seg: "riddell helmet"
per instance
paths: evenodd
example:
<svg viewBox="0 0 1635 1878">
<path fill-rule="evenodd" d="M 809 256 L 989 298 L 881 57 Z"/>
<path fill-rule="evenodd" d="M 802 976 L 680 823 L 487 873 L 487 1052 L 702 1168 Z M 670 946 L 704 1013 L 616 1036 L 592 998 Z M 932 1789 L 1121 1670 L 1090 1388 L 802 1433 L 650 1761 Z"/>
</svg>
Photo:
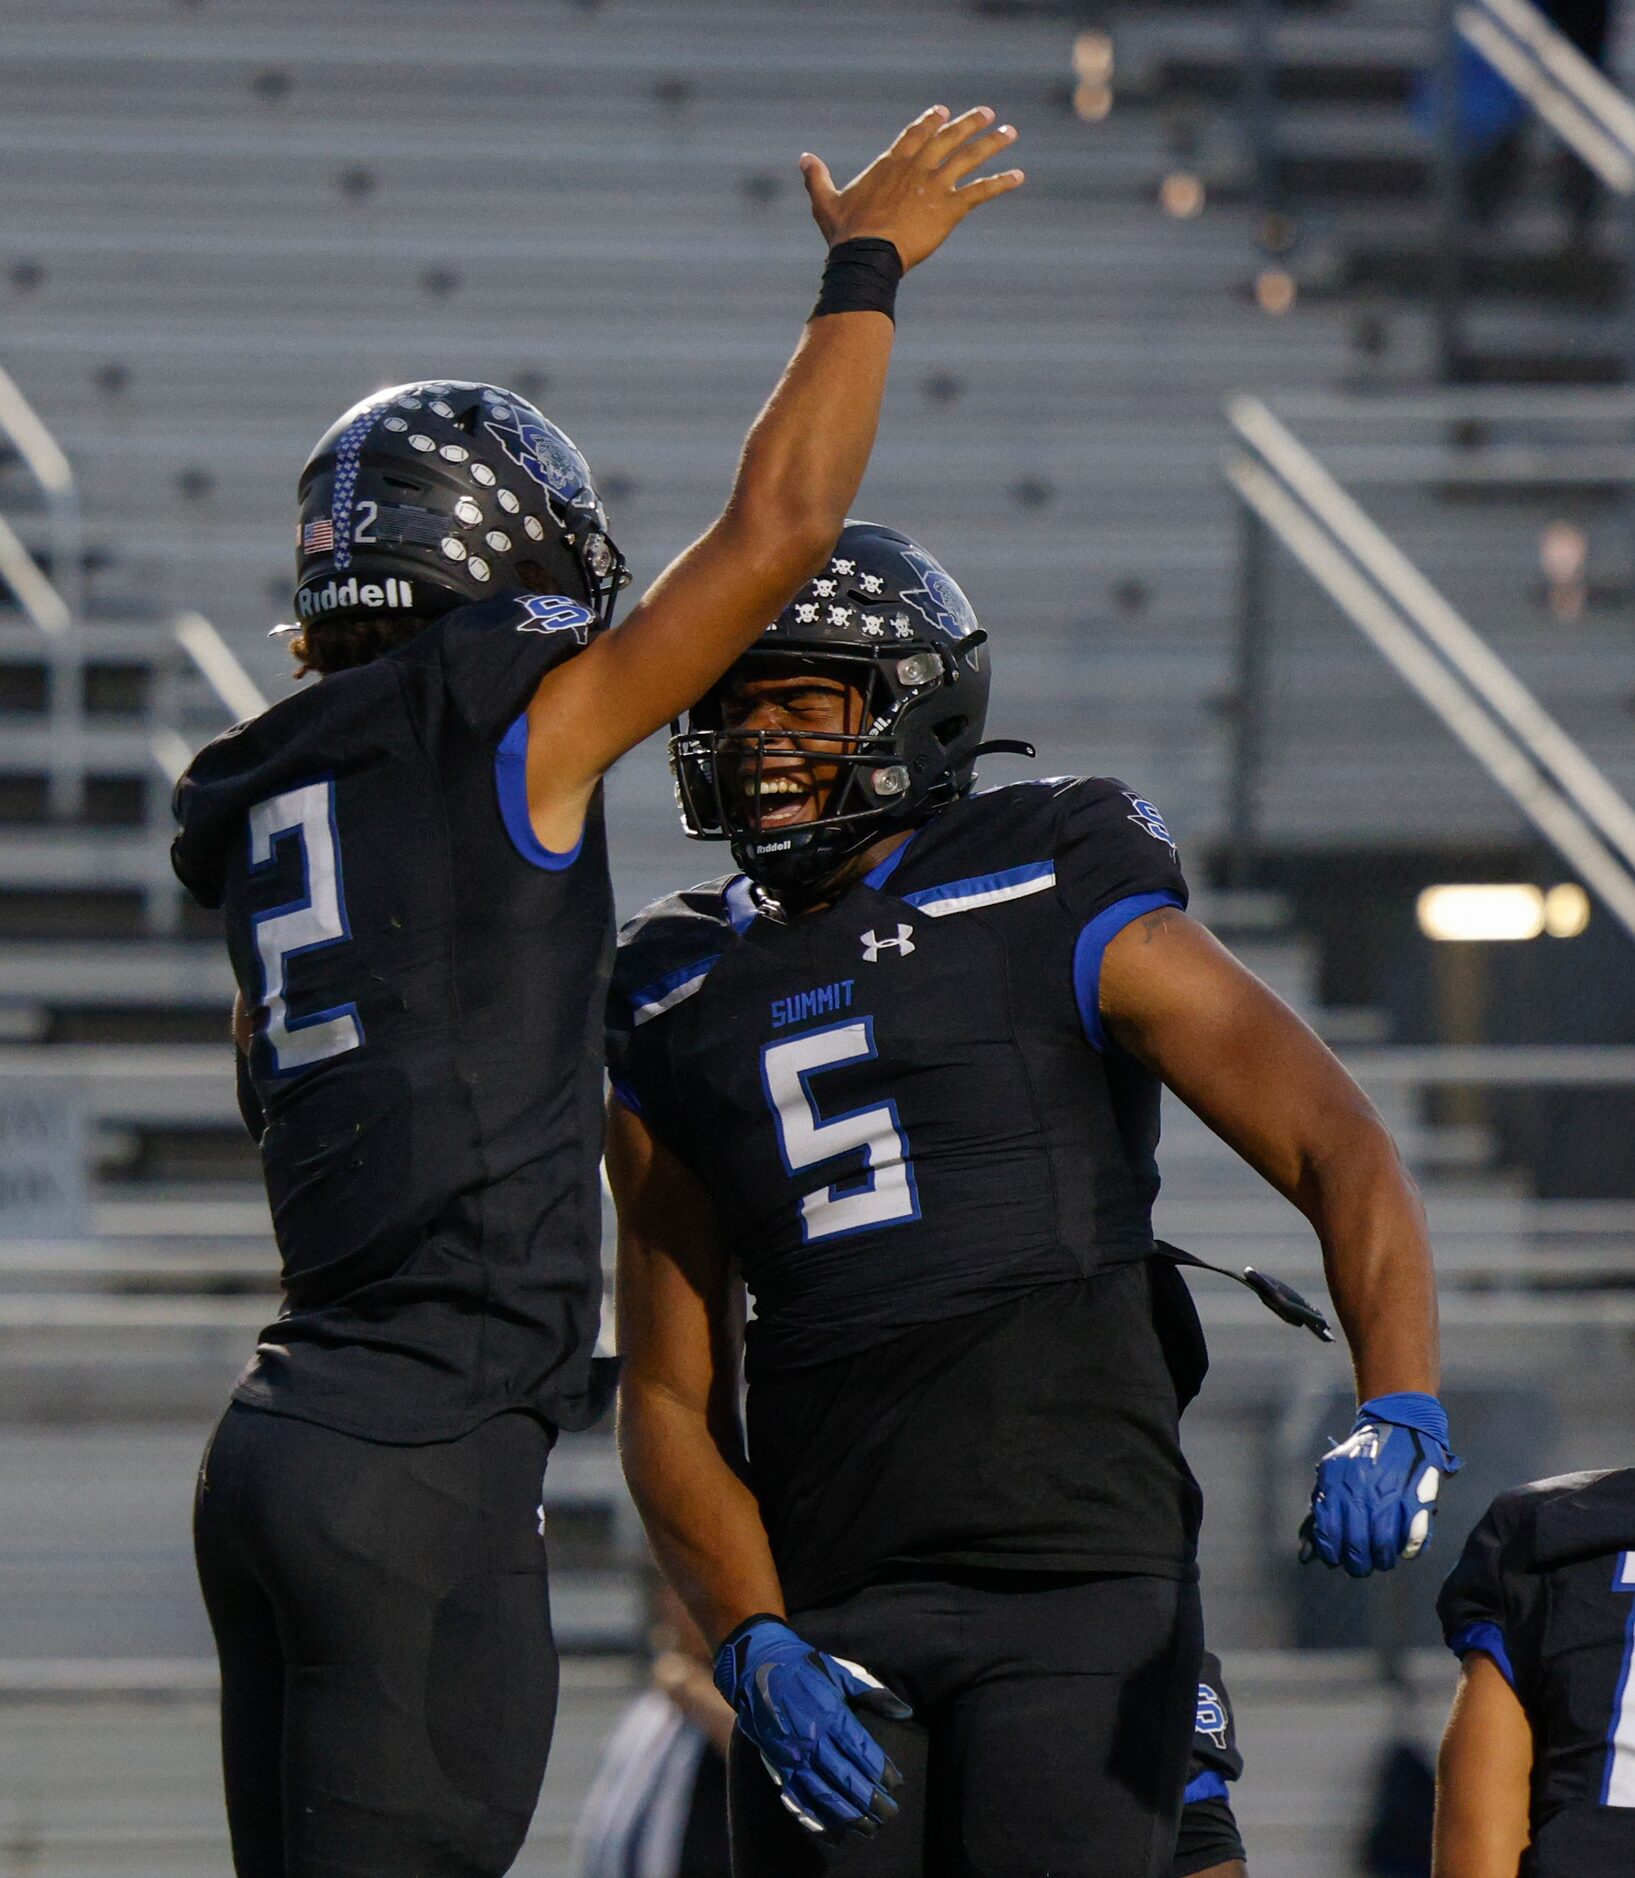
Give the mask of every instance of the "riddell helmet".
<svg viewBox="0 0 1635 1878">
<path fill-rule="evenodd" d="M 683 825 L 693 839 L 728 839 L 742 872 L 774 894 L 797 897 L 830 878 L 840 864 L 894 826 L 915 824 L 971 788 L 976 758 L 986 749 L 1028 747 L 982 743 L 990 683 L 986 638 L 964 593 L 937 560 L 907 536 L 874 523 L 849 521 L 826 568 L 802 588 L 731 671 L 730 678 L 775 677 L 794 669 L 817 670 L 855 686 L 863 698 L 862 728 L 857 734 L 824 738 L 820 760 L 839 772 L 817 817 L 783 829 L 762 829 L 760 778 L 770 742 L 781 754 L 791 747 L 788 732 L 723 732 L 718 687 L 694 705 L 684 725 L 674 723 L 668 751 Z M 747 756 L 755 762 L 747 790 L 732 781 Z"/>
<path fill-rule="evenodd" d="M 320 440 L 301 472 L 295 610 L 301 626 L 363 616 L 434 618 L 457 606 L 509 591 L 557 593 L 582 602 L 607 626 L 618 591 L 629 579 L 584 458 L 570 439 L 531 404 L 498 387 L 437 379 L 378 391 L 346 412 Z"/>
</svg>

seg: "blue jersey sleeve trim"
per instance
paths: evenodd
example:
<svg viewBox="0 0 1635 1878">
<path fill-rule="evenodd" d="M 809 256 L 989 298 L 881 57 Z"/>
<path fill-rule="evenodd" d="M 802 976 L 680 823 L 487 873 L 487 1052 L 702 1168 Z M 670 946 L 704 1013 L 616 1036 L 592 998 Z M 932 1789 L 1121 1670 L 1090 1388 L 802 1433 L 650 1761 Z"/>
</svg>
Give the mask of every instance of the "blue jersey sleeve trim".
<svg viewBox="0 0 1635 1878">
<path fill-rule="evenodd" d="M 495 758 L 496 787 L 501 816 L 514 849 L 522 858 L 540 869 L 562 872 L 576 860 L 583 846 L 583 835 L 570 851 L 560 854 L 543 846 L 533 828 L 527 802 L 526 765 L 528 742 L 528 726 L 526 713 L 516 718 L 497 747 Z"/>
<path fill-rule="evenodd" d="M 1206 1770 L 1190 1780 L 1184 1790 L 1183 1804 L 1192 1804 L 1209 1800 L 1225 1800 L 1229 1798 L 1228 1786 L 1224 1777 L 1218 1771 Z"/>
<path fill-rule="evenodd" d="M 1075 997 L 1086 1039 L 1100 1052 L 1107 1047 L 1099 1006 L 1099 986 L 1104 953 L 1111 942 L 1130 922 L 1162 907 L 1184 907 L 1181 897 L 1170 891 L 1157 891 L 1125 897 L 1097 913 L 1080 932 L 1073 956 L 1073 980 Z"/>
<path fill-rule="evenodd" d="M 645 1113 L 644 1106 L 630 1085 L 622 1079 L 610 1075 L 609 1080 L 611 1091 L 620 1104 L 639 1118 Z"/>
<path fill-rule="evenodd" d="M 1448 1648 L 1461 1659 L 1470 1651 L 1481 1651 L 1494 1661 L 1514 1691 L 1516 1684 L 1515 1676 L 1503 1635 L 1498 1625 L 1490 1620 L 1479 1620 L 1466 1625 L 1448 1638 Z"/>
</svg>

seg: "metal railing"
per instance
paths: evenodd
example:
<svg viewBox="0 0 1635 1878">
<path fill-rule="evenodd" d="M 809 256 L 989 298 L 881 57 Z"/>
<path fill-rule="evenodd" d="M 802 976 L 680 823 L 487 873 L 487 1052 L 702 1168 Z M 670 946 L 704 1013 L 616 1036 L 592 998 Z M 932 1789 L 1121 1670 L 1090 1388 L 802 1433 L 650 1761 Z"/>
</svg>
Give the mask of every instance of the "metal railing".
<svg viewBox="0 0 1635 1878">
<path fill-rule="evenodd" d="M 1236 737 L 1229 823 L 1233 872 L 1239 883 L 1249 878 L 1257 843 L 1270 639 L 1270 552 L 1273 541 L 1285 548 L 1481 766 L 1628 932 L 1635 938 L 1635 810 L 1491 648 L 1265 402 L 1240 395 L 1226 407 L 1234 441 L 1224 472 L 1243 505 L 1245 535 L 1240 573 L 1236 699 Z"/>
<path fill-rule="evenodd" d="M 1438 239 L 1433 252 L 1433 280 L 1438 338 L 1444 375 L 1457 377 L 1466 357 L 1464 326 L 1467 215 L 1463 201 L 1459 50 L 1462 43 L 1477 52 L 1621 203 L 1625 222 L 1623 246 L 1626 265 L 1635 269 L 1635 106 L 1528 0 L 1442 0 L 1442 47 L 1437 134 Z M 1623 353 L 1635 377 L 1635 298 L 1627 290 Z"/>
<path fill-rule="evenodd" d="M 1434 158 L 1437 235 L 1431 258 L 1431 286 L 1443 376 L 1458 378 L 1466 362 L 1465 317 L 1470 220 L 1464 198 L 1465 146 L 1459 65 L 1462 46 L 1474 50 L 1505 80 L 1534 115 L 1591 170 L 1622 206 L 1628 226 L 1623 251 L 1635 266 L 1635 105 L 1528 0 L 1440 0 L 1437 18 L 1440 48 Z M 1239 16 L 1243 71 L 1239 94 L 1239 122 L 1260 206 L 1270 214 L 1290 209 L 1284 162 L 1283 110 L 1276 80 L 1278 18 L 1273 0 L 1240 0 Z M 1623 353 L 1635 370 L 1635 311 L 1626 314 Z"/>
<path fill-rule="evenodd" d="M 26 573 L 21 587 L 14 577 L 15 565 L 0 561 L 0 570 L 24 607 L 45 631 L 62 632 L 79 618 L 83 608 L 84 545 L 78 489 L 69 460 L 9 374 L 0 367 L 0 433 L 10 442 L 44 498 L 51 538 L 51 598 L 45 601 L 47 617 L 42 618 L 31 604 Z M 8 527 L 5 551 L 9 556 L 10 544 L 21 545 Z"/>
<path fill-rule="evenodd" d="M 184 611 L 173 620 L 169 635 L 180 657 L 159 664 L 150 696 L 149 753 L 161 776 L 172 789 L 195 754 L 194 743 L 183 733 L 182 680 L 189 669 L 202 678 L 231 723 L 257 715 L 267 707 L 267 699 L 215 626 L 198 611 Z M 173 931 L 179 922 L 180 905 L 169 855 L 173 829 L 168 813 L 150 814 L 150 877 L 146 900 L 149 930 Z"/>
<path fill-rule="evenodd" d="M 10 444 L 44 499 L 51 536 L 52 567 L 50 577 L 39 567 L 19 533 L 0 515 L 0 575 L 26 615 L 41 633 L 46 658 L 51 751 L 47 775 L 52 814 L 65 818 L 77 814 L 83 800 L 84 661 L 77 632 L 83 588 L 83 543 L 77 486 L 68 459 L 8 373 L 0 367 L 0 433 Z"/>
</svg>

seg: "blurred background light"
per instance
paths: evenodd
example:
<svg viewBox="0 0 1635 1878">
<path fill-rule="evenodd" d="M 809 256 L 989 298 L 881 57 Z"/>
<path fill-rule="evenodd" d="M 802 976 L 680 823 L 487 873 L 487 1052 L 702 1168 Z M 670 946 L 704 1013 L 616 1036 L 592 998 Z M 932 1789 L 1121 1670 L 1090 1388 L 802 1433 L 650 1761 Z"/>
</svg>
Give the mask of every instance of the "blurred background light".
<svg viewBox="0 0 1635 1878">
<path fill-rule="evenodd" d="M 1202 212 L 1206 197 L 1204 185 L 1199 177 L 1189 171 L 1174 171 L 1165 177 L 1160 187 L 1159 196 L 1160 205 L 1165 213 L 1177 219 L 1192 219 Z"/>
<path fill-rule="evenodd" d="M 1589 896 L 1578 883 L 1561 883 L 1545 893 L 1543 905 L 1544 929 L 1550 936 L 1558 938 L 1576 937 L 1586 929 L 1590 916 Z"/>
<path fill-rule="evenodd" d="M 1112 39 L 1105 31 L 1090 29 L 1079 34 L 1074 43 L 1072 57 L 1072 67 L 1077 78 L 1084 84 L 1105 86 L 1110 83 L 1114 69 L 1114 49 Z"/>
<path fill-rule="evenodd" d="M 1257 275 L 1254 288 L 1256 302 L 1264 312 L 1274 316 L 1283 316 L 1291 310 L 1297 297 L 1297 287 L 1293 277 L 1284 267 L 1265 268 Z"/>
<path fill-rule="evenodd" d="M 1082 80 L 1075 88 L 1073 96 L 1073 109 L 1080 119 L 1089 122 L 1100 122 L 1110 114 L 1113 103 L 1113 94 L 1111 86 Z"/>
<path fill-rule="evenodd" d="M 1519 883 L 1432 885 L 1418 895 L 1417 912 L 1420 929 L 1428 938 L 1440 941 L 1505 941 L 1533 939 L 1545 930 L 1545 895 L 1537 886 Z"/>
</svg>

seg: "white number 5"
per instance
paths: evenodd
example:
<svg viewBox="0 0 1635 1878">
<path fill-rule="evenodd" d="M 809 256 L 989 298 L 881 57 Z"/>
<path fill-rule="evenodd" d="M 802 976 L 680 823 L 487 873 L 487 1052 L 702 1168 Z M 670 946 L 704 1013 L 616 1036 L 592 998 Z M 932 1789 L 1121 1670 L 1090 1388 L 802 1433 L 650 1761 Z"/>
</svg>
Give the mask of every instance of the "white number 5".
<svg viewBox="0 0 1635 1878">
<path fill-rule="evenodd" d="M 800 1202 L 803 1244 L 920 1218 L 915 1173 L 892 1101 L 825 1120 L 818 1114 L 807 1079 L 819 1071 L 876 1057 L 871 1018 L 864 1018 L 770 1044 L 762 1050 L 762 1081 L 774 1116 L 780 1154 L 791 1177 L 826 1161 L 861 1150 L 866 1171 L 861 1184 L 844 1191 L 838 1183 L 805 1193 Z"/>
<path fill-rule="evenodd" d="M 251 919 L 262 976 L 261 1001 L 267 1012 L 265 1035 L 276 1073 L 284 1076 L 360 1046 L 364 1035 L 355 1005 L 349 1003 L 291 1022 L 286 1005 L 288 959 L 350 939 L 334 815 L 334 783 L 328 779 L 296 788 L 257 803 L 249 812 L 251 871 L 271 865 L 278 840 L 293 834 L 300 842 L 305 882 L 303 896 Z"/>
</svg>

